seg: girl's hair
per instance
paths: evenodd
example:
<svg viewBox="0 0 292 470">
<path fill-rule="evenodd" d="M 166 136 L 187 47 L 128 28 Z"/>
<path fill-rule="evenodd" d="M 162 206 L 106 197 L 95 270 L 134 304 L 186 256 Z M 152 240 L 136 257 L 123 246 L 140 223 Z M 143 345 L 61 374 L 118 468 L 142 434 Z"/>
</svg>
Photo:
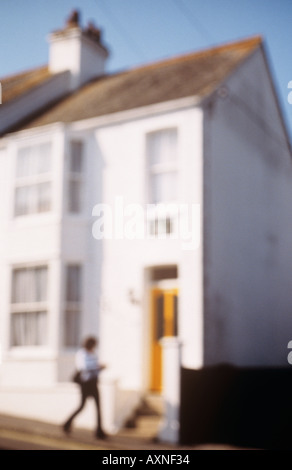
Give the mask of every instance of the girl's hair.
<svg viewBox="0 0 292 470">
<path fill-rule="evenodd" d="M 91 336 L 89 337 L 88 337 L 84 340 L 83 345 L 84 348 L 89 351 L 93 349 L 93 348 L 97 346 L 98 342 L 97 338 Z"/>
</svg>

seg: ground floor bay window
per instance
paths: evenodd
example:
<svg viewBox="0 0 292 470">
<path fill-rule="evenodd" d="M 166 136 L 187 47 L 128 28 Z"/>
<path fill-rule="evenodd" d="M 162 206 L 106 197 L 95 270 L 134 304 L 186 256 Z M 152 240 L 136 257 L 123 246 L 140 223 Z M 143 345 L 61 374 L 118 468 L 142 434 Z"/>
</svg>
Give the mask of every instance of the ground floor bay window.
<svg viewBox="0 0 292 470">
<path fill-rule="evenodd" d="M 11 322 L 10 327 L 10 341 L 11 347 L 43 346 L 46 345 L 48 339 L 47 334 L 48 308 L 47 304 L 48 300 L 48 266 L 34 266 L 17 268 L 13 269 L 12 276 Z"/>
</svg>

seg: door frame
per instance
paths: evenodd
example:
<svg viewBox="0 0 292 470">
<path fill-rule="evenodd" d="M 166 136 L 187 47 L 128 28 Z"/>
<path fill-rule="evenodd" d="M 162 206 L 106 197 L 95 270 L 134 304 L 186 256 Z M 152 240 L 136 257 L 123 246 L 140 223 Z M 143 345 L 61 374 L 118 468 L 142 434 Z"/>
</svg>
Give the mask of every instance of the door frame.
<svg viewBox="0 0 292 470">
<path fill-rule="evenodd" d="M 148 354 L 149 368 L 149 382 L 148 389 L 154 393 L 160 393 L 162 390 L 162 375 L 163 369 L 162 356 L 162 352 L 161 345 L 155 343 L 153 339 L 155 334 L 154 327 L 154 296 L 155 290 L 167 292 L 168 291 L 174 291 L 179 297 L 179 281 L 176 277 L 176 279 L 171 279 L 155 281 L 150 283 L 148 292 L 149 300 L 148 305 L 149 325 L 149 350 Z M 154 361 L 157 361 L 157 366 L 156 371 L 154 368 Z M 167 326 L 168 331 L 170 334 L 170 328 L 171 327 Z"/>
</svg>

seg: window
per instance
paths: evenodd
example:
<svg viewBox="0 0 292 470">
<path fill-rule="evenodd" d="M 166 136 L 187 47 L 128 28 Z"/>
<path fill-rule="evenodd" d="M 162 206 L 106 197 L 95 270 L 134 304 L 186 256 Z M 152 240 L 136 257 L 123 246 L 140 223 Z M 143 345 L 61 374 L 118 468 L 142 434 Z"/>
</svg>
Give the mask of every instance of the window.
<svg viewBox="0 0 292 470">
<path fill-rule="evenodd" d="M 83 142 L 79 141 L 72 141 L 70 144 L 69 167 L 68 190 L 68 211 L 71 213 L 78 213 L 82 212 L 83 183 L 82 179 L 84 162 L 83 159 Z"/>
<path fill-rule="evenodd" d="M 79 345 L 80 341 L 80 330 L 81 308 L 81 303 L 82 297 L 81 293 L 82 283 L 82 272 L 81 266 L 76 264 L 77 265 L 68 265 L 66 268 L 66 277 L 65 300 L 66 304 L 65 309 L 64 336 L 64 345 L 67 347 L 75 347 Z"/>
<path fill-rule="evenodd" d="M 148 172 L 149 177 L 148 186 L 148 202 L 156 204 L 161 203 L 177 202 L 178 169 L 177 162 L 177 129 L 167 129 L 161 131 L 153 132 L 147 135 L 146 150 L 147 154 Z"/>
<path fill-rule="evenodd" d="M 12 277 L 11 321 L 11 346 L 41 346 L 47 344 L 47 317 L 48 315 L 47 302 L 48 266 L 37 266 L 35 267 L 18 268 L 13 270 Z"/>
<path fill-rule="evenodd" d="M 51 180 L 51 143 L 43 143 L 35 146 L 20 148 L 17 155 L 16 168 L 15 203 L 15 216 L 20 216 L 47 212 L 51 210 L 51 201 L 52 197 L 51 190 L 52 185 Z"/>
<path fill-rule="evenodd" d="M 170 216 L 165 216 L 164 218 L 154 213 L 150 218 L 149 222 L 149 226 L 150 230 L 149 231 L 150 235 L 155 236 L 161 234 L 169 234 L 173 232 L 172 220 Z"/>
<path fill-rule="evenodd" d="M 176 225 L 175 221 L 177 212 L 178 188 L 177 133 L 177 129 L 167 129 L 147 134 L 146 147 L 148 174 L 148 203 L 155 205 L 148 213 L 149 234 L 153 236 L 160 235 L 168 235 L 173 233 L 176 229 Z"/>
</svg>

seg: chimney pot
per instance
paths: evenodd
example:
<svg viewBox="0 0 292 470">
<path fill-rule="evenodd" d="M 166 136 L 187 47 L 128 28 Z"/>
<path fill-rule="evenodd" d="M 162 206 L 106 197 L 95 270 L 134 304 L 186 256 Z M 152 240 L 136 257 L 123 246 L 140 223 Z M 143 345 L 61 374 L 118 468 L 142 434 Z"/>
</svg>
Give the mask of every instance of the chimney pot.
<svg viewBox="0 0 292 470">
<path fill-rule="evenodd" d="M 66 22 L 66 26 L 69 27 L 79 27 L 80 25 L 80 12 L 77 10 L 73 10 L 68 18 Z"/>
<path fill-rule="evenodd" d="M 73 90 L 79 87 L 88 81 L 104 74 L 105 66 L 105 62 L 109 54 L 107 48 L 102 44 L 101 37 L 101 30 L 95 26 L 93 22 L 89 22 L 87 27 L 83 30 L 80 25 L 80 14 L 78 10 L 74 10 L 67 19 L 65 27 L 61 30 L 53 32 L 49 37 L 50 46 L 49 55 L 49 68 L 52 73 L 62 72 L 67 70 L 71 72 L 70 88 Z"/>
</svg>

